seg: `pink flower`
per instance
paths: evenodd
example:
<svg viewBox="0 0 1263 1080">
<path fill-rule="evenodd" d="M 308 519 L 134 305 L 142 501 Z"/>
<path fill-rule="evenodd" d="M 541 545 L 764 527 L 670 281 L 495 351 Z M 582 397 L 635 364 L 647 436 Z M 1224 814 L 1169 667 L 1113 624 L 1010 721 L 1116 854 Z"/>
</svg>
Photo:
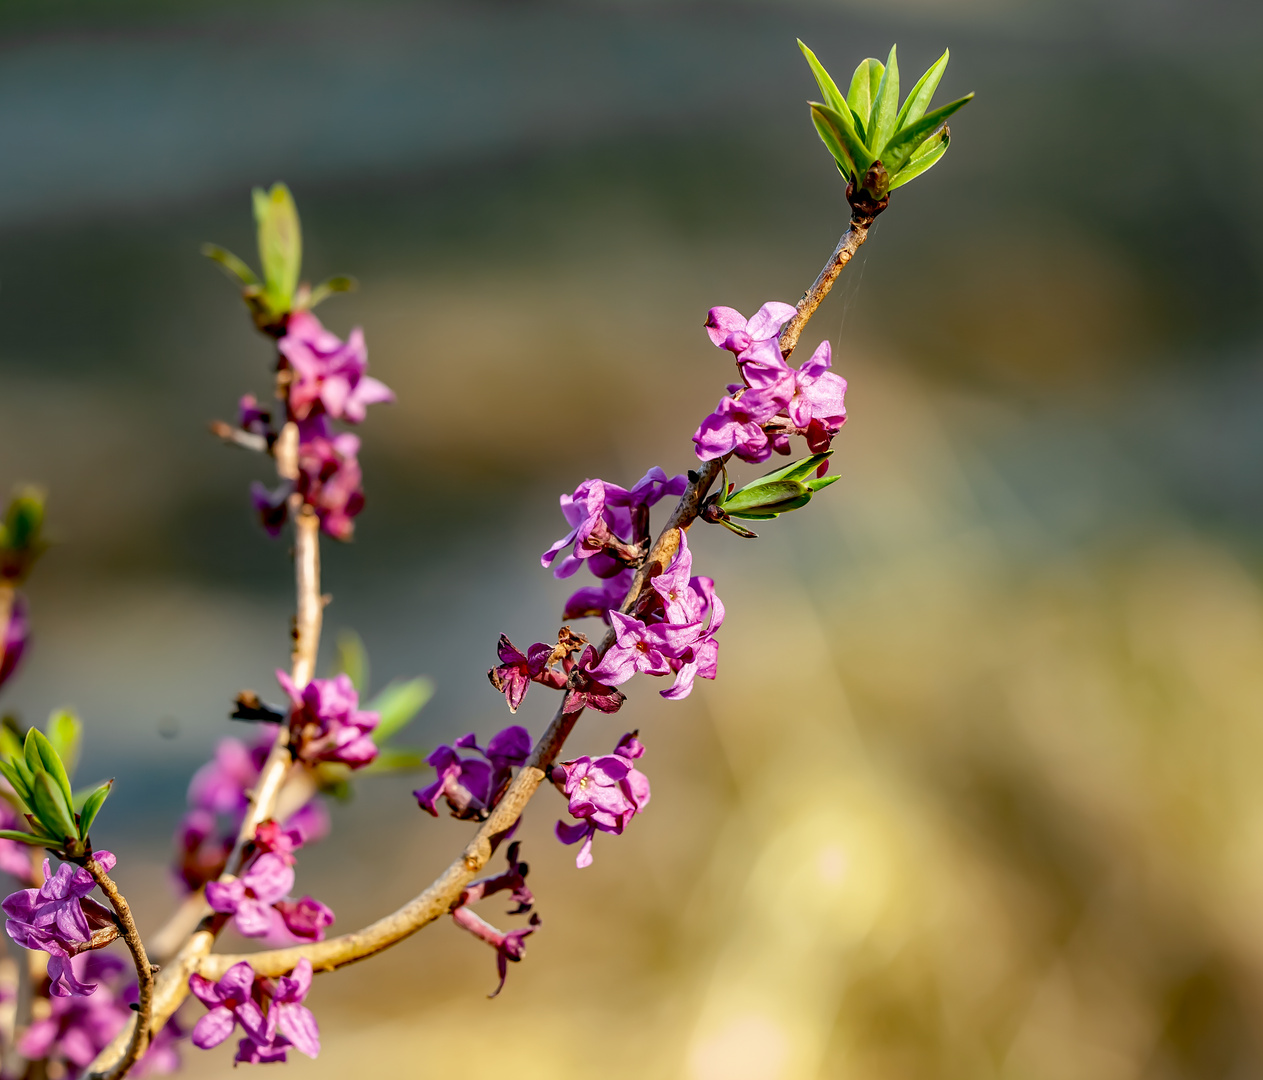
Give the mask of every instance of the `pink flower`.
<svg viewBox="0 0 1263 1080">
<path fill-rule="evenodd" d="M 311 312 L 297 312 L 290 316 L 286 328 L 286 334 L 278 343 L 278 348 L 293 373 L 288 398 L 289 411 L 294 420 L 303 420 L 321 411 L 333 417 L 357 424 L 365 418 L 367 404 L 394 401 L 394 393 L 381 382 L 367 375 L 367 353 L 362 330 L 355 327 L 345 343 L 321 324 Z"/>
<path fill-rule="evenodd" d="M 775 343 L 784 324 L 795 316 L 796 308 L 788 304 L 777 302 L 767 302 L 748 321 L 734 309 L 720 306 L 710 309 L 705 325 L 709 337 L 717 347 L 729 350 L 739 357 L 770 342 Z"/>
<path fill-rule="evenodd" d="M 8 622 L 0 636 L 0 687 L 14 674 L 26 648 L 29 638 L 29 623 L 25 598 L 19 594 L 15 594 L 11 607 Z"/>
<path fill-rule="evenodd" d="M 206 901 L 214 911 L 233 915 L 238 931 L 245 937 L 262 937 L 274 931 L 281 919 L 273 905 L 288 895 L 294 884 L 294 870 L 274 854 L 266 853 L 257 858 L 240 878 L 229 881 L 213 881 L 206 884 Z"/>
<path fill-rule="evenodd" d="M 265 1041 L 265 1023 L 262 1011 L 254 996 L 255 974 L 249 963 L 243 961 L 231 967 L 217 984 L 196 973 L 189 977 L 189 987 L 193 994 L 210 1010 L 197 1021 L 192 1033 L 192 1043 L 200 1049 L 210 1049 L 226 1040 L 232 1033 L 236 1025 L 240 1024 L 248 1036 L 257 1036 L 260 1041 Z"/>
<path fill-rule="evenodd" d="M 564 792 L 569 798 L 569 813 L 579 821 L 572 825 L 558 820 L 555 830 L 558 840 L 567 845 L 582 842 L 576 861 L 576 867 L 584 868 L 592 864 L 592 841 L 597 830 L 620 834 L 635 815 L 644 811 L 651 798 L 649 780 L 631 764 L 645 752 L 634 732 L 622 736 L 613 754 L 594 759 L 583 757 L 554 766 L 553 781 L 563 785 Z"/>
<path fill-rule="evenodd" d="M 332 679 L 313 679 L 300 691 L 285 671 L 277 670 L 276 677 L 292 702 L 289 722 L 298 758 L 310 763 L 322 761 L 340 762 L 354 769 L 368 764 L 376 758 L 378 749 L 370 734 L 380 722 L 377 713 L 358 710 L 358 694 L 347 675 L 341 674 Z"/>
</svg>

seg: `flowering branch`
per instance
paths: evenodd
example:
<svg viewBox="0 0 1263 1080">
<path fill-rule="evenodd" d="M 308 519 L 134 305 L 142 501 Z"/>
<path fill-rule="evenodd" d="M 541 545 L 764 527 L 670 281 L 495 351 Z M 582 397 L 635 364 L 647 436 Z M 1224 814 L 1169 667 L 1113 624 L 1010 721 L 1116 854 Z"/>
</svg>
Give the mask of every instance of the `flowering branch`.
<svg viewBox="0 0 1263 1080">
<path fill-rule="evenodd" d="M 112 1070 L 105 1074 L 106 1080 L 116 1080 L 124 1075 L 144 1053 L 149 1044 L 153 997 L 155 968 L 150 964 L 143 941 L 134 921 L 129 905 L 105 870 L 95 858 L 90 855 L 83 862 L 84 867 L 109 901 L 119 922 L 122 936 L 132 955 L 138 979 L 138 992 L 136 1016 L 126 1050 Z M 99 947 L 95 934 L 91 940 L 91 948 Z M 117 932 L 101 944 L 119 936 Z"/>
</svg>

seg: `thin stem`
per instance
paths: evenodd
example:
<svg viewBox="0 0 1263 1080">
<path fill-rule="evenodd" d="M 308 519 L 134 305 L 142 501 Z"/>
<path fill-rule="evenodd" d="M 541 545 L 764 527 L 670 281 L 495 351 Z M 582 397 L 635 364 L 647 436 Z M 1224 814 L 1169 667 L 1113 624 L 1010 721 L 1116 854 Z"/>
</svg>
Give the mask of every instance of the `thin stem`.
<svg viewBox="0 0 1263 1080">
<path fill-rule="evenodd" d="M 103 1080 L 116 1080 L 124 1075 L 144 1053 L 149 1043 L 154 993 L 154 970 L 149 961 L 143 941 L 137 928 L 128 904 L 115 884 L 96 860 L 89 855 L 83 865 L 109 901 L 119 922 L 123 937 L 132 955 L 138 979 L 137 1015 L 127 1047 L 122 1057 L 112 1069 L 102 1074 Z"/>
<path fill-rule="evenodd" d="M 313 677 L 318 651 L 324 603 L 320 588 L 319 519 L 296 493 L 289 501 L 295 528 L 296 615 L 294 622 L 291 679 L 302 689 Z M 211 950 L 228 917 L 203 909 L 204 916 L 159 974 L 153 994 L 151 1029 L 159 1029 L 188 995 L 187 980 Z M 275 815 L 277 804 L 293 765 L 288 726 L 282 724 L 257 782 L 225 873 L 239 873 L 244 850 L 261 822 Z M 280 478 L 292 480 L 298 476 L 298 425 L 288 422 L 281 431 L 273 450 Z M 116 1065 L 137 1028 L 134 1018 L 95 1059 L 88 1077 L 121 1077 Z"/>
<path fill-rule="evenodd" d="M 866 239 L 870 228 L 876 216 L 885 206 L 885 202 L 877 204 L 857 200 L 851 203 L 852 210 L 849 227 L 840 239 L 837 246 L 812 285 L 796 305 L 797 313 L 782 330 L 779 341 L 782 353 L 787 359 L 795 348 L 806 324 L 832 288 L 833 283 Z M 848 187 L 848 198 L 852 194 Z"/>
</svg>

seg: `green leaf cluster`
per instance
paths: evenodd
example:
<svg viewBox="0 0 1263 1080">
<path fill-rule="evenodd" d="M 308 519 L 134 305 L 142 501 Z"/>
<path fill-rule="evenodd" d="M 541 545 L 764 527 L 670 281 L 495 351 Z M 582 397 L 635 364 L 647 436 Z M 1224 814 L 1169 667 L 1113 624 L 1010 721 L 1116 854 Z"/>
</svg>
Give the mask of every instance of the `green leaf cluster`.
<svg viewBox="0 0 1263 1080">
<path fill-rule="evenodd" d="M 69 858 L 78 858 L 90 851 L 89 831 L 112 787 L 112 779 L 78 798 L 72 790 L 66 762 L 73 768 L 81 743 L 82 725 L 72 713 L 61 711 L 50 718 L 48 735 L 32 727 L 22 739 L 15 728 L 7 723 L 0 729 L 0 773 L 8 782 L 31 828 L 30 833 L 0 829 L 0 838 L 46 847 Z"/>
<path fill-rule="evenodd" d="M 201 250 L 243 286 L 242 295 L 258 327 L 266 332 L 280 329 L 291 312 L 311 309 L 335 293 L 352 291 L 357 287 L 354 279 L 344 276 L 332 277 L 314 289 L 299 281 L 302 259 L 301 225 L 293 198 L 287 186 L 278 182 L 269 190 L 253 188 L 252 197 L 262 275 L 261 279 L 244 260 L 217 245 L 204 244 Z"/>
<path fill-rule="evenodd" d="M 45 493 L 36 487 L 26 487 L 19 490 L 11 500 L 0 525 L 0 578 L 15 583 L 25 579 L 35 562 L 48 546 L 43 534 L 45 510 Z"/>
<path fill-rule="evenodd" d="M 833 454 L 830 450 L 793 463 L 757 479 L 739 490 L 725 480 L 720 493 L 709 500 L 703 514 L 706 519 L 714 521 L 745 537 L 754 538 L 757 534 L 734 523 L 729 519 L 766 520 L 807 505 L 815 494 L 840 478 L 837 474 L 816 477 L 817 470 Z"/>
<path fill-rule="evenodd" d="M 893 45 L 885 65 L 872 57 L 859 63 L 845 96 L 810 49 L 800 39 L 798 43 L 818 83 L 824 102 L 810 102 L 813 124 L 843 176 L 856 191 L 878 201 L 938 163 L 949 144 L 948 118 L 972 99 L 972 94 L 927 112 L 950 56 L 947 50 L 918 81 L 901 106 L 899 102 L 900 89 L 896 50 Z"/>
</svg>

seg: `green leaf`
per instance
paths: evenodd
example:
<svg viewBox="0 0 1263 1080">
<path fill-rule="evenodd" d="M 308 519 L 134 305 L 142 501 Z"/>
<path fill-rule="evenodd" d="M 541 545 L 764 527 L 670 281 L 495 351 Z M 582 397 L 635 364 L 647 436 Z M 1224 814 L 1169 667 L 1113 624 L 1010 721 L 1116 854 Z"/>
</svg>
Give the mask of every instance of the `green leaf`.
<svg viewBox="0 0 1263 1080">
<path fill-rule="evenodd" d="M 811 49 L 806 46 L 800 38 L 798 44 L 806 59 L 817 82 L 826 104 L 839 111 L 846 107 L 846 99 L 842 94 L 827 71 L 820 63 Z"/>
<path fill-rule="evenodd" d="M 22 757 L 23 752 L 22 737 L 12 717 L 6 717 L 0 724 L 0 754 L 9 759 Z"/>
<path fill-rule="evenodd" d="M 61 791 L 67 810 L 73 805 L 73 795 L 68 775 L 62 761 L 50 740 L 37 729 L 33 728 L 28 732 L 27 745 L 34 744 L 42 770 L 52 777 Z"/>
<path fill-rule="evenodd" d="M 725 519 L 721 519 L 718 523 L 730 531 L 743 538 L 758 539 L 758 534 L 746 529 L 732 521 Z"/>
<path fill-rule="evenodd" d="M 2 839 L 24 843 L 34 846 L 45 846 L 49 838 L 12 830 L 0 830 L 0 839 Z"/>
<path fill-rule="evenodd" d="M 93 791 L 84 802 L 83 810 L 80 814 L 79 829 L 79 837 L 84 840 L 88 839 L 89 831 L 101 807 L 110 793 L 114 782 L 110 780 Z"/>
<path fill-rule="evenodd" d="M 908 96 L 899 112 L 896 122 L 896 131 L 920 119 L 925 113 L 942 77 L 949 60 L 950 50 L 945 50 L 941 57 L 925 72 Z"/>
<path fill-rule="evenodd" d="M 421 677 L 400 683 L 391 683 L 363 707 L 368 710 L 379 714 L 379 724 L 372 734 L 378 746 L 382 746 L 395 734 L 407 725 L 431 698 L 434 692 L 434 684 L 429 678 Z"/>
<path fill-rule="evenodd" d="M 30 782 L 23 772 L 17 768 L 15 761 L 2 761 L 0 765 L 0 772 L 13 788 L 18 797 L 27 808 L 33 810 L 33 799 Z"/>
<path fill-rule="evenodd" d="M 804 481 L 810 476 L 816 472 L 820 465 L 832 456 L 834 451 L 830 450 L 825 452 L 816 454 L 773 471 L 759 478 L 754 484 L 785 479 Z"/>
<path fill-rule="evenodd" d="M 975 96 L 971 93 L 964 97 L 937 109 L 897 132 L 887 145 L 883 162 L 890 176 L 896 176 L 909 161 L 918 148 L 945 125 L 947 119 L 971 100 Z"/>
<path fill-rule="evenodd" d="M 425 762 L 425 755 L 419 750 L 404 748 L 388 747 L 380 750 L 373 762 L 359 771 L 359 775 L 369 775 L 418 770 Z"/>
<path fill-rule="evenodd" d="M 49 741 L 65 766 L 67 773 L 73 773 L 77 764 L 83 728 L 81 721 L 72 712 L 62 709 L 51 714 L 47 728 Z"/>
<path fill-rule="evenodd" d="M 847 104 L 863 120 L 866 131 L 870 125 L 873 99 L 880 83 L 885 68 L 876 58 L 868 58 L 860 63 L 855 70 L 846 98 Z"/>
<path fill-rule="evenodd" d="M 745 516 L 751 511 L 761 511 L 765 508 L 777 505 L 810 493 L 808 488 L 798 480 L 773 480 L 771 481 L 757 481 L 730 496 L 723 504 L 722 509 L 727 513 L 737 516 Z"/>
<path fill-rule="evenodd" d="M 202 245 L 200 250 L 203 255 L 211 259 L 221 266 L 228 274 L 244 286 L 257 286 L 261 284 L 256 274 L 244 261 L 225 249 L 213 244 L 207 243 Z"/>
<path fill-rule="evenodd" d="M 257 187 L 253 192 L 253 203 L 258 235 L 258 243 L 265 284 L 265 298 L 274 313 L 280 314 L 290 309 L 299 278 L 302 256 L 301 229 L 295 204 L 289 189 L 282 183 L 275 183 L 268 193 Z"/>
<path fill-rule="evenodd" d="M 350 679 L 357 692 L 362 695 L 366 692 L 369 675 L 369 663 L 366 650 L 360 637 L 354 630 L 346 629 L 338 634 L 336 646 L 336 659 L 334 667 L 334 675 L 345 673 Z"/>
<path fill-rule="evenodd" d="M 945 153 L 950 141 L 948 133 L 944 130 L 921 145 L 908 163 L 892 180 L 888 190 L 893 190 L 905 184 L 933 166 Z"/>
<path fill-rule="evenodd" d="M 355 278 L 347 276 L 336 276 L 328 279 L 313 290 L 307 302 L 307 309 L 313 308 L 334 294 L 352 292 L 358 289 L 358 283 Z"/>
<path fill-rule="evenodd" d="M 32 790 L 35 804 L 34 809 L 35 815 L 41 826 L 53 837 L 60 840 L 78 840 L 79 833 L 67 801 L 58 784 L 48 772 L 41 772 L 36 775 Z"/>
<path fill-rule="evenodd" d="M 867 141 L 875 158 L 881 159 L 884 147 L 896 130 L 896 119 L 899 109 L 899 76 L 896 55 L 896 47 L 892 46 L 883 74 L 873 100 L 872 119 L 867 126 L 868 136 Z"/>
<path fill-rule="evenodd" d="M 823 477 L 815 477 L 805 482 L 807 487 L 811 490 L 813 494 L 817 493 L 841 478 L 839 474 L 828 474 Z"/>
<path fill-rule="evenodd" d="M 812 118 L 818 133 L 849 180 L 862 176 L 872 163 L 873 158 L 856 130 L 850 112 L 841 112 L 821 103 L 811 103 Z"/>
</svg>

